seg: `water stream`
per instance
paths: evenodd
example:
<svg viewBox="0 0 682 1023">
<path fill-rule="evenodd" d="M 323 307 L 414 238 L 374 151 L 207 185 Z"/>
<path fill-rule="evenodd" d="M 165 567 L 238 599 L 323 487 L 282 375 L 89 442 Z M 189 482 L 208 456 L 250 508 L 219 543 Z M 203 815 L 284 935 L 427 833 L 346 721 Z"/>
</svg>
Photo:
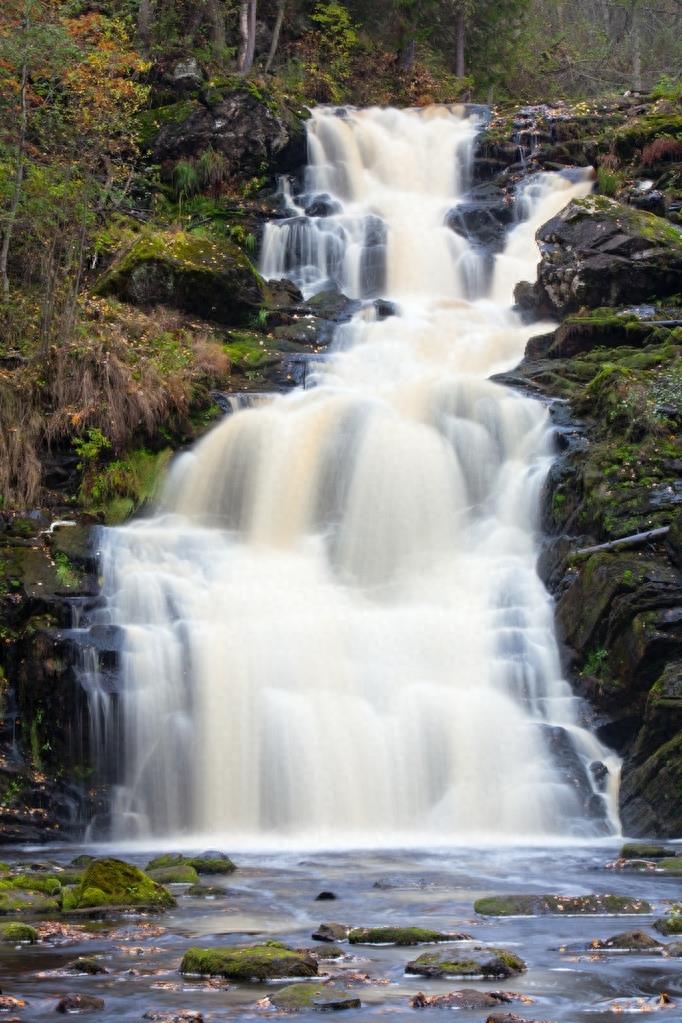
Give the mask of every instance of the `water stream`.
<svg viewBox="0 0 682 1023">
<path fill-rule="evenodd" d="M 617 761 L 581 723 L 581 707 L 561 673 L 550 600 L 535 571 L 540 493 L 553 451 L 546 407 L 487 379 L 519 363 L 527 338 L 544 327 L 524 324 L 511 309 L 513 285 L 536 274 L 535 228 L 592 186 L 586 178 L 545 173 L 529 182 L 518 205 L 524 214 L 493 263 L 475 242 L 455 233 L 444 222 L 469 189 L 477 119 L 464 111 L 442 107 L 424 110 L 315 110 L 308 125 L 309 163 L 300 194 L 285 186 L 290 216 L 267 227 L 260 266 L 266 277 L 292 278 L 308 296 L 334 286 L 363 304 L 350 323 L 339 328 L 330 353 L 307 374 L 306 387 L 228 416 L 190 453 L 177 459 L 155 516 L 103 533 L 104 607 L 99 620 L 122 630 L 118 700 L 91 674 L 93 704 L 106 723 L 99 728 L 100 758 L 119 765 L 112 817 L 115 838 L 229 834 L 229 843 L 353 846 L 589 837 L 617 832 Z"/>
</svg>

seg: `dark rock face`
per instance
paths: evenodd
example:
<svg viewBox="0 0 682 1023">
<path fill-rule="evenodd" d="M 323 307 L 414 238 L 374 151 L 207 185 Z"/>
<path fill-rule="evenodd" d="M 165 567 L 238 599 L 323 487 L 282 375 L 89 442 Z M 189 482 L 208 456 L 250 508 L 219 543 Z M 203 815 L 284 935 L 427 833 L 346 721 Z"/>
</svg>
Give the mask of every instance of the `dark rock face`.
<svg viewBox="0 0 682 1023">
<path fill-rule="evenodd" d="M 498 252 L 503 249 L 507 229 L 514 222 L 514 208 L 512 200 L 503 189 L 491 182 L 474 187 L 462 202 L 451 210 L 446 217 L 446 225 L 456 233 L 483 247 L 490 252 Z"/>
<path fill-rule="evenodd" d="M 150 156 L 158 163 L 174 162 L 185 157 L 196 157 L 209 147 L 222 154 L 227 163 L 230 176 L 255 177 L 261 174 L 263 166 L 282 172 L 296 170 L 305 163 L 306 147 L 304 121 L 291 111 L 275 108 L 249 89 L 231 91 L 216 89 L 207 89 L 202 96 L 203 102 L 195 104 L 188 116 L 179 122 L 164 125 L 149 142 Z"/>
<path fill-rule="evenodd" d="M 649 300 L 675 294 L 682 286 L 682 231 L 652 214 L 636 211 L 603 196 L 591 196 L 583 200 L 574 201 L 539 230 L 537 235 L 542 255 L 538 279 L 534 292 L 536 305 L 560 315 L 574 312 L 584 306 L 595 308 Z"/>
</svg>

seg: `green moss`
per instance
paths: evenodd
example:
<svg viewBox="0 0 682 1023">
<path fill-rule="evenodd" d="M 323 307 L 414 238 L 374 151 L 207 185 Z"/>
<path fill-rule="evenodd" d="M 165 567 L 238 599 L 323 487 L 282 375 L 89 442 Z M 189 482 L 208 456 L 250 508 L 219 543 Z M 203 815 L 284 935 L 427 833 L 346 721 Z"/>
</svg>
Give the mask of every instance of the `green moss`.
<svg viewBox="0 0 682 1023">
<path fill-rule="evenodd" d="M 140 142 L 144 144 L 149 143 L 164 127 L 179 125 L 185 122 L 194 111 L 201 109 L 201 105 L 195 100 L 187 99 L 176 103 L 141 112 L 135 117 L 135 124 Z"/>
<path fill-rule="evenodd" d="M 153 501 L 157 494 L 173 454 L 169 447 L 155 453 L 140 448 L 124 458 L 115 460 L 99 471 L 93 471 L 86 474 L 81 487 L 81 503 L 91 514 L 102 515 L 108 524 L 115 525 L 121 523 L 136 511 Z"/>
<path fill-rule="evenodd" d="M 652 926 L 660 933 L 664 935 L 678 935 L 682 934 L 682 913 L 671 913 L 664 917 L 657 919 Z"/>
<path fill-rule="evenodd" d="M 516 895 L 487 897 L 477 900 L 474 905 L 475 912 L 487 916 L 518 916 L 541 915 L 607 915 L 611 914 L 630 915 L 651 913 L 651 907 L 647 901 L 608 894 L 610 895 L 568 896 L 544 895 Z"/>
<path fill-rule="evenodd" d="M 0 885 L 0 915 L 17 914 L 38 915 L 56 913 L 60 907 L 60 899 L 38 891 L 23 888 Z"/>
<path fill-rule="evenodd" d="M 199 875 L 223 875 L 230 874 L 236 870 L 236 866 L 230 858 L 224 855 L 218 856 L 196 857 L 191 859 L 190 862 Z"/>
<path fill-rule="evenodd" d="M 675 875 L 682 875 L 682 856 L 678 856 L 661 859 L 657 862 L 657 869 L 661 870 L 668 874 Z"/>
<path fill-rule="evenodd" d="M 447 953 L 437 952 L 424 953 L 406 965 L 406 973 L 430 977 L 469 977 L 504 978 L 518 975 L 526 970 L 526 963 L 515 954 L 503 949 L 486 947 L 476 949 L 474 954 L 467 957 L 457 958 Z"/>
<path fill-rule="evenodd" d="M 0 891 L 14 888 L 28 891 L 39 892 L 50 896 L 58 895 L 61 889 L 61 884 L 59 879 L 54 876 L 17 875 L 10 878 L 0 881 Z"/>
<path fill-rule="evenodd" d="M 0 925 L 0 941 L 11 943 L 20 943 L 35 944 L 38 939 L 38 933 L 32 926 L 22 923 L 6 923 Z"/>
<path fill-rule="evenodd" d="M 161 884 L 196 884 L 199 880 L 197 872 L 191 864 L 185 864 L 173 866 L 155 868 L 149 871 L 149 876 L 155 881 Z"/>
<path fill-rule="evenodd" d="M 91 862 L 86 869 L 81 884 L 74 889 L 70 889 L 64 899 L 64 909 L 78 909 L 108 907 L 144 907 L 152 909 L 166 909 L 175 905 L 175 899 L 164 888 L 135 866 L 116 859 L 101 859 Z"/>
<path fill-rule="evenodd" d="M 211 949 L 191 948 L 185 953 L 180 968 L 181 973 L 208 976 L 221 976 L 230 980 L 247 982 L 292 977 L 311 977 L 317 975 L 318 970 L 316 962 L 304 954 L 293 950 L 278 942 L 269 942 L 262 945 L 257 945 L 244 948 L 217 948 Z"/>
<path fill-rule="evenodd" d="M 452 940 L 452 936 L 438 931 L 414 927 L 379 927 L 375 928 L 356 928 L 349 931 L 348 939 L 351 944 L 388 944 L 400 946 L 411 946 L 423 943 L 445 942 Z"/>
<path fill-rule="evenodd" d="M 270 1001 L 275 1008 L 287 1012 L 308 1010 L 319 1011 L 328 1011 L 361 1008 L 361 1003 L 360 999 L 341 991 L 332 984 L 299 983 L 290 985 L 270 996 Z"/>
<path fill-rule="evenodd" d="M 660 859 L 675 855 L 674 851 L 664 846 L 658 844 L 644 843 L 625 843 L 621 849 L 619 855 L 623 859 Z"/>
</svg>

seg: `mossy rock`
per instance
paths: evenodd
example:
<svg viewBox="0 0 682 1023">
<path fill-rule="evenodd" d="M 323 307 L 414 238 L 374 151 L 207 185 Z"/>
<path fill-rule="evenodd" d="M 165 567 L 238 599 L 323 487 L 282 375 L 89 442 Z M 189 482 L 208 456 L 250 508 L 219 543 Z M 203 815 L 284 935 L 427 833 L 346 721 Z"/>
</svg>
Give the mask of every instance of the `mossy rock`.
<svg viewBox="0 0 682 1023">
<path fill-rule="evenodd" d="M 61 881 L 55 876 L 21 874 L 9 877 L 0 882 L 0 890 L 8 890 L 12 888 L 41 893 L 50 896 L 58 896 L 62 887 Z"/>
<path fill-rule="evenodd" d="M 339 959 L 343 957 L 345 953 L 339 946 L 332 944 L 321 944 L 318 948 L 311 950 L 311 954 L 315 956 L 318 960 L 330 960 Z"/>
<path fill-rule="evenodd" d="M 50 896 L 42 892 L 13 886 L 4 882 L 0 882 L 0 915 L 20 914 L 33 915 L 46 915 L 58 912 L 60 908 L 60 898 Z"/>
<path fill-rule="evenodd" d="M 155 881 L 160 884 L 187 884 L 192 885 L 198 883 L 199 878 L 197 872 L 191 864 L 176 865 L 178 866 L 161 867 L 149 870 L 149 876 Z"/>
<path fill-rule="evenodd" d="M 222 237 L 208 238 L 193 232 L 147 232 L 137 239 L 130 248 L 117 259 L 99 281 L 96 289 L 99 294 L 116 296 L 135 305 L 146 306 L 164 304 L 226 324 L 239 324 L 264 304 L 266 297 L 265 283 L 242 250 L 235 244 Z"/>
<path fill-rule="evenodd" d="M 194 112 L 202 109 L 200 104 L 196 100 L 186 99 L 175 103 L 169 104 L 149 110 L 142 111 L 136 115 L 135 124 L 140 142 L 144 145 L 150 144 L 164 128 L 183 124 Z"/>
<path fill-rule="evenodd" d="M 35 944 L 38 939 L 38 932 L 31 926 L 27 924 L 17 922 L 0 924 L 0 941 L 10 943 L 17 943 Z"/>
<path fill-rule="evenodd" d="M 682 856 L 677 856 L 675 857 L 662 859 L 657 861 L 656 866 L 658 870 L 662 871 L 666 874 L 677 876 L 678 875 L 682 875 Z"/>
<path fill-rule="evenodd" d="M 275 1008 L 285 1011 L 335 1011 L 361 1008 L 361 1003 L 360 999 L 345 992 L 340 988 L 332 984 L 301 983 L 288 986 L 270 996 L 270 1001 Z"/>
<path fill-rule="evenodd" d="M 666 935 L 678 935 L 682 934 L 682 912 L 673 912 L 664 917 L 654 921 L 653 927 L 660 933 Z"/>
<path fill-rule="evenodd" d="M 454 956 L 451 952 L 426 952 L 407 964 L 405 970 L 406 974 L 435 978 L 458 977 L 479 977 L 501 979 L 520 975 L 527 969 L 526 964 L 519 956 L 504 949 L 478 947 L 461 957 Z"/>
<path fill-rule="evenodd" d="M 626 843 L 620 850 L 620 858 L 625 859 L 643 860 L 652 859 L 663 859 L 669 857 L 673 857 L 677 854 L 674 849 L 659 844 L 645 843 Z"/>
<path fill-rule="evenodd" d="M 77 910 L 97 909 L 111 907 L 163 910 L 176 905 L 175 899 L 167 890 L 138 868 L 121 860 L 106 858 L 96 860 L 89 864 L 79 885 L 75 888 L 65 890 L 63 897 L 63 910 L 67 912 Z"/>
<path fill-rule="evenodd" d="M 623 896 L 603 894 L 582 896 L 532 895 L 508 895 L 487 897 L 477 900 L 474 904 L 475 912 L 487 916 L 584 915 L 626 915 L 649 914 L 653 910 L 648 902 Z"/>
<path fill-rule="evenodd" d="M 74 868 L 85 868 L 97 858 L 88 854 L 81 854 L 70 861 L 70 866 Z"/>
<path fill-rule="evenodd" d="M 256 945 L 243 948 L 215 948 L 211 949 L 191 948 L 185 953 L 180 968 L 182 974 L 223 977 L 229 980 L 246 982 L 317 976 L 318 970 L 317 962 L 306 954 L 294 950 L 279 942 L 272 941 L 261 945 Z"/>
<path fill-rule="evenodd" d="M 412 946 L 416 945 L 461 940 L 468 940 L 469 935 L 449 934 L 429 929 L 413 927 L 378 927 L 374 928 L 354 928 L 348 933 L 349 944 Z"/>
<path fill-rule="evenodd" d="M 192 858 L 190 862 L 199 875 L 225 875 L 230 874 L 237 869 L 233 861 L 225 854 L 211 851 Z"/>
<path fill-rule="evenodd" d="M 204 897 L 206 898 L 223 897 L 227 894 L 224 889 L 215 885 L 208 885 L 201 883 L 194 884 L 187 890 L 186 894 L 193 897 Z"/>
<path fill-rule="evenodd" d="M 645 932 L 641 931 L 634 931 L 621 933 L 604 940 L 596 940 L 589 945 L 587 950 L 618 951 L 655 951 L 661 949 L 662 943 Z"/>
</svg>

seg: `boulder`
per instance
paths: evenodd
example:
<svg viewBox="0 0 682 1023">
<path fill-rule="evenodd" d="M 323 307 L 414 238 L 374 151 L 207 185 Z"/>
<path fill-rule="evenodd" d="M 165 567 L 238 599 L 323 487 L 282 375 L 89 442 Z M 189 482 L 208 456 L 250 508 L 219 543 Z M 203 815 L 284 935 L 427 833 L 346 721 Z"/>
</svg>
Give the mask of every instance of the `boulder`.
<svg viewBox="0 0 682 1023">
<path fill-rule="evenodd" d="M 459 990 L 440 995 L 427 995 L 421 992 L 411 998 L 410 1004 L 412 1008 L 449 1008 L 461 1010 L 475 1010 L 498 1007 L 504 1004 L 508 1004 L 522 997 L 510 992 L 499 991 L 487 992 L 472 989 L 470 990 Z"/>
<path fill-rule="evenodd" d="M 66 970 L 69 973 L 75 975 L 84 975 L 95 976 L 108 974 L 109 972 L 98 960 L 92 957 L 80 957 L 67 965 Z"/>
<path fill-rule="evenodd" d="M 653 925 L 654 929 L 660 933 L 667 936 L 676 935 L 682 935 L 682 911 L 671 913 L 664 917 L 656 920 Z"/>
<path fill-rule="evenodd" d="M 115 296 L 134 305 L 147 306 L 163 304 L 222 323 L 232 324 L 241 323 L 265 303 L 267 295 L 265 283 L 240 247 L 225 239 L 211 239 L 186 232 L 157 231 L 145 233 L 124 253 L 120 255 L 99 281 L 96 289 L 99 294 Z"/>
<path fill-rule="evenodd" d="M 150 877 L 155 881 L 162 885 L 171 884 L 183 884 L 194 885 L 199 882 L 199 876 L 195 868 L 190 864 L 183 864 L 181 865 L 155 868 L 148 871 Z"/>
<path fill-rule="evenodd" d="M 35 944 L 38 939 L 38 933 L 32 926 L 22 923 L 5 923 L 0 925 L 0 942 L 19 944 Z"/>
<path fill-rule="evenodd" d="M 264 944 L 240 948 L 190 948 L 184 955 L 180 968 L 182 974 L 223 977 L 229 980 L 246 982 L 290 978 L 316 977 L 318 970 L 317 962 L 305 953 L 294 950 L 280 942 L 271 941 Z"/>
<path fill-rule="evenodd" d="M 178 117 L 161 124 L 158 131 L 149 137 L 147 143 L 152 159 L 159 164 L 173 163 L 183 158 L 196 157 L 209 148 L 222 155 L 227 175 L 245 180 L 262 175 L 264 166 L 273 172 L 295 171 L 306 161 L 305 114 L 292 111 L 259 91 L 255 85 L 236 80 L 205 89 L 201 101 L 189 107 L 184 118 Z"/>
<path fill-rule="evenodd" d="M 313 940 L 332 943 L 347 940 L 351 928 L 344 924 L 334 923 L 322 923 L 312 935 Z"/>
<path fill-rule="evenodd" d="M 676 855 L 676 849 L 658 844 L 646 843 L 625 843 L 620 850 L 620 858 L 628 860 L 637 859 L 664 859 L 668 857 L 672 857 Z"/>
<path fill-rule="evenodd" d="M 474 903 L 474 911 L 485 916 L 515 916 L 558 915 L 568 916 L 579 915 L 627 915 L 648 914 L 652 912 L 650 904 L 646 901 L 623 896 L 608 894 L 580 896 L 542 895 L 524 895 L 506 895 L 486 897 L 478 900 Z"/>
<path fill-rule="evenodd" d="M 360 999 L 347 993 L 341 988 L 333 984 L 322 984 L 300 983 L 287 986 L 270 997 L 270 1002 L 278 1009 L 286 1011 L 335 1011 L 361 1008 L 361 1003 Z"/>
<path fill-rule="evenodd" d="M 586 951 L 654 951 L 662 949 L 662 943 L 643 931 L 633 931 L 618 934 L 606 939 L 593 941 L 587 946 Z"/>
<path fill-rule="evenodd" d="M 381 945 L 412 946 L 420 944 L 473 940 L 469 935 L 457 933 L 446 933 L 425 928 L 411 927 L 377 927 L 373 928 L 353 928 L 348 935 L 349 944 L 370 945 Z"/>
<path fill-rule="evenodd" d="M 156 910 L 163 910 L 175 906 L 176 902 L 167 890 L 138 868 L 121 860 L 105 858 L 93 861 L 86 869 L 81 884 L 72 889 L 65 889 L 62 901 L 62 910 L 67 912 L 113 908 Z"/>
<path fill-rule="evenodd" d="M 533 293 L 536 307 L 562 316 L 586 306 L 595 308 L 657 299 L 677 293 L 682 286 L 682 231 L 670 223 L 650 213 L 634 209 L 603 196 L 594 195 L 570 203 L 563 211 L 539 229 L 536 236 L 541 250 L 541 260 Z M 521 289 L 520 296 L 527 305 L 528 299 L 527 289 Z"/>
<path fill-rule="evenodd" d="M 72 993 L 62 997 L 57 1004 L 56 1011 L 63 1014 L 76 1014 L 87 1013 L 102 1010 L 105 1006 L 104 1000 L 98 997 L 87 994 L 76 994 Z"/>
<path fill-rule="evenodd" d="M 515 954 L 503 949 L 477 946 L 458 957 L 451 952 L 426 952 L 407 964 L 405 968 L 406 974 L 423 976 L 431 978 L 464 977 L 505 978 L 516 976 L 526 971 L 526 965 L 522 959 Z"/>
<path fill-rule="evenodd" d="M 236 866 L 232 860 L 224 853 L 218 851 L 210 850 L 202 853 L 192 858 L 190 862 L 199 875 L 223 875 L 232 873 L 236 870 Z"/>
</svg>

